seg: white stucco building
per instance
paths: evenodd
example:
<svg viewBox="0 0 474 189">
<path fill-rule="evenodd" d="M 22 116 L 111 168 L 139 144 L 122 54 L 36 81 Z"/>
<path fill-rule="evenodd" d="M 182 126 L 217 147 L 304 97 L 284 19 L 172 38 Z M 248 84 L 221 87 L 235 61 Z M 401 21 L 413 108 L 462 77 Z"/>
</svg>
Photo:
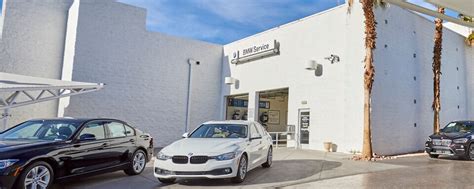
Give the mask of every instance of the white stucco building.
<svg viewBox="0 0 474 189">
<path fill-rule="evenodd" d="M 179 138 L 186 128 L 192 129 L 204 121 L 247 117 L 254 120 L 263 121 L 270 132 L 285 132 L 288 128 L 296 130 L 296 139 L 287 144 L 312 149 L 323 149 L 323 142 L 331 142 L 337 145 L 337 151 L 346 152 L 360 151 L 362 147 L 363 117 L 363 61 L 365 56 L 363 15 L 360 5 L 356 4 L 351 14 L 347 14 L 347 5 L 342 5 L 225 45 L 221 45 L 170 36 L 146 30 L 145 24 L 146 10 L 110 0 L 54 0 L 40 1 L 18 0 L 4 0 L 3 33 L 0 42 L 0 71 L 49 78 L 105 83 L 106 87 L 101 91 L 55 102 L 45 103 L 13 110 L 12 124 L 35 117 L 71 116 L 76 117 L 111 117 L 121 119 L 154 135 L 157 146 L 164 146 Z M 432 132 L 432 72 L 431 68 L 434 26 L 432 22 L 421 16 L 392 5 L 389 9 L 376 11 L 378 39 L 375 54 L 376 76 L 373 91 L 373 150 L 379 154 L 395 154 L 423 150 L 425 138 Z M 473 119 L 474 103 L 470 98 L 474 91 L 474 50 L 463 42 L 465 36 L 445 28 L 443 44 L 442 106 L 441 124 L 458 119 Z M 317 70 L 308 70 L 309 62 L 316 63 Z M 329 61 L 331 54 L 334 62 Z"/>
</svg>

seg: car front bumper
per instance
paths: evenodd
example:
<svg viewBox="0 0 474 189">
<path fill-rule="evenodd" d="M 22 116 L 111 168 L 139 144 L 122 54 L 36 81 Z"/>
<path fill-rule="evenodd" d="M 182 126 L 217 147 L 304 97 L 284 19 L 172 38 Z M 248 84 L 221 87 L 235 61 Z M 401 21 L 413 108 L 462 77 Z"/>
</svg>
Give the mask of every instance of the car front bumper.
<svg viewBox="0 0 474 189">
<path fill-rule="evenodd" d="M 168 179 L 173 178 L 208 178 L 212 179 L 225 178 L 231 178 L 236 176 L 238 168 L 239 158 L 235 158 L 231 160 L 219 161 L 213 160 L 209 160 L 205 163 L 201 164 L 177 164 L 173 163 L 171 159 L 167 160 L 160 160 L 156 159 L 154 165 L 154 176 L 158 178 Z"/>
<path fill-rule="evenodd" d="M 464 156 L 466 153 L 467 148 L 468 150 L 468 144 L 459 144 L 455 143 L 451 144 L 448 146 L 436 146 L 434 145 L 430 142 L 426 142 L 425 145 L 425 152 L 432 155 L 440 155 L 459 156 Z"/>
</svg>

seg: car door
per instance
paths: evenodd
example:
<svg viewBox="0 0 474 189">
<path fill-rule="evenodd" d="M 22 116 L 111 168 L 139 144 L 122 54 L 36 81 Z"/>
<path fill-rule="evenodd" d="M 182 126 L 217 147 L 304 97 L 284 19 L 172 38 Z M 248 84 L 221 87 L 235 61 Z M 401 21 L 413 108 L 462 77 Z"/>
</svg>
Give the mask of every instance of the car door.
<svg viewBox="0 0 474 189">
<path fill-rule="evenodd" d="M 106 134 L 105 125 L 103 121 L 94 121 L 85 124 L 82 129 L 76 137 L 77 137 L 73 142 L 71 149 L 68 153 L 68 155 L 70 158 L 69 162 L 67 166 L 71 175 L 79 174 L 93 171 L 101 169 L 110 167 L 114 163 L 110 160 L 114 157 L 106 149 L 110 141 L 106 138 Z"/>
<path fill-rule="evenodd" d="M 110 141 L 106 149 L 111 153 L 112 153 L 114 158 L 113 161 L 118 164 L 124 163 L 128 163 L 134 151 L 135 147 L 135 138 L 131 136 L 127 136 L 127 132 L 125 128 L 125 124 L 117 121 L 111 121 L 106 123 L 107 137 Z"/>
<path fill-rule="evenodd" d="M 250 125 L 249 123 L 250 131 L 250 136 L 249 141 L 250 139 L 249 162 L 252 164 L 248 166 L 251 168 L 253 168 L 260 165 L 258 164 L 261 162 L 262 156 L 262 137 L 260 133 L 258 131 L 255 124 L 251 123 Z"/>
<path fill-rule="evenodd" d="M 272 145 L 273 141 L 273 139 L 272 138 L 260 123 L 255 123 L 256 126 L 259 133 L 261 134 L 262 138 L 262 143 L 260 147 L 262 148 L 263 147 L 262 151 L 261 149 L 263 160 L 264 162 L 262 163 L 266 162 L 266 155 L 267 157 L 269 147 Z"/>
</svg>

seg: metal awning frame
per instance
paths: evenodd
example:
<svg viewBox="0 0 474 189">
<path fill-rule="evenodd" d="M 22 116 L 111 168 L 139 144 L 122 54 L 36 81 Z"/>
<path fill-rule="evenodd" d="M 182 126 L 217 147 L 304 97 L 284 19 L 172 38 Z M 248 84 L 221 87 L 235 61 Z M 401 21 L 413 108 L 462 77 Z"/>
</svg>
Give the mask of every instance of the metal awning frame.
<svg viewBox="0 0 474 189">
<path fill-rule="evenodd" d="M 474 28 L 474 22 L 471 22 L 465 21 L 461 19 L 452 17 L 423 7 L 407 2 L 403 0 L 382 0 L 384 1 L 391 4 L 395 5 L 417 12 L 431 16 L 442 19 L 443 20 L 455 23 L 461 25 L 469 27 Z"/>
<path fill-rule="evenodd" d="M 6 110 L 12 108 L 33 104 L 65 97 L 92 92 L 99 90 L 103 88 L 104 84 L 100 84 L 96 85 L 92 85 L 70 86 L 56 86 L 28 87 L 8 88 L 0 89 L 0 93 L 8 93 L 6 98 L 0 98 L 0 110 Z M 28 100 L 18 100 L 20 96 L 24 97 Z"/>
</svg>

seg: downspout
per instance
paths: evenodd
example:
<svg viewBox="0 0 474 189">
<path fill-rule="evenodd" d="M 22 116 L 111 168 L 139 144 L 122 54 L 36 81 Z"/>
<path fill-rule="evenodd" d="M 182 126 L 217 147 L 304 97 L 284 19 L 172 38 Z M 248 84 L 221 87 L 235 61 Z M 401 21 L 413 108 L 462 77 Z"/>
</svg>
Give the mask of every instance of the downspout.
<svg viewBox="0 0 474 189">
<path fill-rule="evenodd" d="M 192 70 L 193 64 L 199 65 L 200 63 L 200 62 L 190 58 L 187 62 L 189 67 L 188 70 L 188 86 L 187 93 L 186 112 L 186 117 L 185 122 L 186 120 L 184 131 L 185 133 L 188 132 L 189 127 L 190 123 L 190 111 L 191 107 L 192 89 Z"/>
<path fill-rule="evenodd" d="M 8 107 L 7 109 L 4 109 L 4 113 L 2 114 L 3 124 L 3 129 L 0 131 L 5 131 L 7 129 L 8 119 L 10 116 Z"/>
</svg>

